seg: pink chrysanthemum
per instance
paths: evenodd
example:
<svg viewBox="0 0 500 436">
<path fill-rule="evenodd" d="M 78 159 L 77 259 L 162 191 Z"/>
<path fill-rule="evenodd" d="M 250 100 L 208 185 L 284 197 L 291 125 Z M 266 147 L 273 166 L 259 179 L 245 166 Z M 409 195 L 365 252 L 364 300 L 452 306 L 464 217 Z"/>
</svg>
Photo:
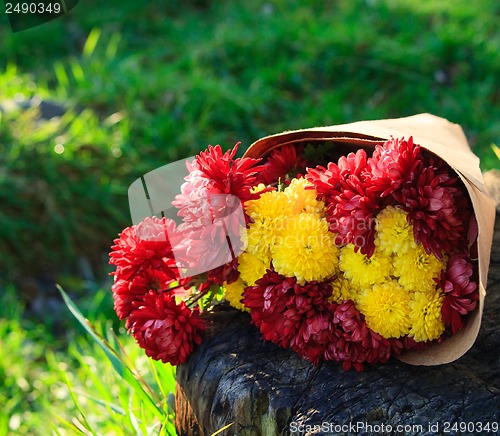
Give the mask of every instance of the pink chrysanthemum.
<svg viewBox="0 0 500 436">
<path fill-rule="evenodd" d="M 140 303 L 144 301 L 144 296 L 151 290 L 159 291 L 166 290 L 173 280 L 162 271 L 149 268 L 141 271 L 129 280 L 118 278 L 112 286 L 113 297 L 114 301 L 114 308 L 120 320 L 122 320 L 128 317 L 134 308 L 134 304 Z"/>
<path fill-rule="evenodd" d="M 414 145 L 412 136 L 406 142 L 403 138 L 395 139 L 391 138 L 381 146 L 376 146 L 372 156 L 368 161 L 369 171 L 369 180 L 375 190 L 379 192 L 381 197 L 385 197 L 390 194 L 399 189 L 406 180 L 421 170 L 422 162 L 422 158 L 419 145 Z"/>
<path fill-rule="evenodd" d="M 238 143 L 234 148 L 224 153 L 219 145 L 207 149 L 199 154 L 192 163 L 186 163 L 189 173 L 181 187 L 181 194 L 177 195 L 172 204 L 179 209 L 178 214 L 183 220 L 182 230 L 194 230 L 189 235 L 189 246 L 187 253 L 189 261 L 200 269 L 205 264 L 211 278 L 218 284 L 234 281 L 237 276 L 235 257 L 241 250 L 241 242 L 239 236 L 249 218 L 245 215 L 241 205 L 248 200 L 258 198 L 262 192 L 252 191 L 252 187 L 257 184 L 257 173 L 262 170 L 262 165 L 257 165 L 261 159 L 241 158 L 234 158 L 238 147 Z"/>
<path fill-rule="evenodd" d="M 307 163 L 302 158 L 294 145 L 285 145 L 272 151 L 266 162 L 264 163 L 263 168 L 258 177 L 259 181 L 267 185 L 275 183 L 280 179 L 284 180 L 286 175 L 293 171 L 304 169 Z"/>
<path fill-rule="evenodd" d="M 146 354 L 154 359 L 175 365 L 185 362 L 195 346 L 202 342 L 202 334 L 206 328 L 205 323 L 199 316 L 198 309 L 190 310 L 183 301 L 178 305 L 173 294 L 166 292 L 158 294 L 154 290 L 145 295 L 143 303 L 130 314 L 130 330 L 140 346 L 145 350 Z"/>
<path fill-rule="evenodd" d="M 165 218 L 159 219 L 155 217 L 148 217 L 138 225 L 127 228 L 120 233 L 119 238 L 115 239 L 110 256 L 110 264 L 116 265 L 117 269 L 113 274 L 119 279 L 129 280 L 136 274 L 151 268 L 155 270 L 163 271 L 168 277 L 174 280 L 178 277 L 177 265 L 173 257 L 172 250 L 172 246 L 178 243 L 178 235 L 175 222 Z"/>
<path fill-rule="evenodd" d="M 441 273 L 441 279 L 439 283 L 440 288 L 445 292 L 445 297 L 442 308 L 442 317 L 445 324 L 450 325 L 454 335 L 460 329 L 464 327 L 463 317 L 476 308 L 479 297 L 477 290 L 477 284 L 473 279 L 473 266 L 467 255 L 460 253 L 452 255 L 448 262 L 448 267 L 446 271 Z"/>
</svg>

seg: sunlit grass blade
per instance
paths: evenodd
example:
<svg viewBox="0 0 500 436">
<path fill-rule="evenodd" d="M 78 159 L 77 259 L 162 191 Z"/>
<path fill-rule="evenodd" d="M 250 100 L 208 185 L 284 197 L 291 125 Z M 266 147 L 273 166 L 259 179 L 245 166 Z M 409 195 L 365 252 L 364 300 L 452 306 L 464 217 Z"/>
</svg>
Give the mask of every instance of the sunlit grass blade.
<svg viewBox="0 0 500 436">
<path fill-rule="evenodd" d="M 163 419 L 165 414 L 162 410 L 146 391 L 144 385 L 139 381 L 131 370 L 117 353 L 102 336 L 98 333 L 94 327 L 82 314 L 73 302 L 61 287 L 57 286 L 68 308 L 77 320 L 90 335 L 103 351 L 115 370 L 120 376 L 125 381 L 133 388 L 135 392 L 143 398 L 151 410 L 158 418 Z"/>
<path fill-rule="evenodd" d="M 495 154 L 498 158 L 500 161 L 500 148 L 495 144 L 491 144 L 491 148 Z"/>
<path fill-rule="evenodd" d="M 91 57 L 94 52 L 101 35 L 101 31 L 99 29 L 95 28 L 90 33 L 86 41 L 82 51 L 82 55 L 87 58 Z"/>
<path fill-rule="evenodd" d="M 210 436 L 215 436 L 221 433 L 232 426 L 234 423 L 235 422 L 231 422 L 231 423 L 225 426 L 218 430 Z"/>
<path fill-rule="evenodd" d="M 80 415 L 82 422 L 80 422 L 83 427 L 89 431 L 95 436 L 97 436 L 97 434 L 93 431 L 88 422 L 84 412 L 83 411 L 77 399 L 73 389 L 72 385 L 65 372 L 61 371 L 61 374 L 65 382 L 69 392 L 70 396 L 72 399 Z"/>
</svg>

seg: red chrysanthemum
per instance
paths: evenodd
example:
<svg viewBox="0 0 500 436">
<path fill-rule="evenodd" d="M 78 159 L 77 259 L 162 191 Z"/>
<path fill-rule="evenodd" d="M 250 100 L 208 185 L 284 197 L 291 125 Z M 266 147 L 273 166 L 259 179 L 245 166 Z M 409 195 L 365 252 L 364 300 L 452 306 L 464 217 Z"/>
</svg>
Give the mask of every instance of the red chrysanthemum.
<svg viewBox="0 0 500 436">
<path fill-rule="evenodd" d="M 112 286 L 113 297 L 114 301 L 114 308 L 120 320 L 122 320 L 128 317 L 134 308 L 134 303 L 140 303 L 144 301 L 144 296 L 151 290 L 159 291 L 167 289 L 172 279 L 162 271 L 149 268 L 141 271 L 135 275 L 129 280 L 118 278 Z"/>
<path fill-rule="evenodd" d="M 320 166 L 314 169 L 308 169 L 306 179 L 313 184 L 319 198 L 326 202 L 327 212 L 326 218 L 330 225 L 330 230 L 338 235 L 336 239 L 336 245 L 352 243 L 365 254 L 369 257 L 373 254 L 374 248 L 375 221 L 374 217 L 380 207 L 379 202 L 379 193 L 367 180 L 368 172 L 366 152 L 362 148 L 355 153 L 351 153 L 347 156 L 339 159 L 338 164 L 329 163 L 327 169 Z"/>
<path fill-rule="evenodd" d="M 334 306 L 333 321 L 335 326 L 334 335 L 335 339 L 331 341 L 324 356 L 328 360 L 342 361 L 344 369 L 349 370 L 352 366 L 358 371 L 362 371 L 364 363 L 374 363 L 378 362 L 385 363 L 389 358 L 391 354 L 391 345 L 390 341 L 368 328 L 361 313 L 356 308 L 353 300 L 348 300 Z"/>
<path fill-rule="evenodd" d="M 176 244 L 178 236 L 175 221 L 164 218 L 160 219 L 154 217 L 148 217 L 138 225 L 127 228 L 120 233 L 119 238 L 115 239 L 110 256 L 110 264 L 116 265 L 117 269 L 113 274 L 119 279 L 129 280 L 136 274 L 148 269 L 152 269 L 162 271 L 171 279 L 176 279 L 178 276 L 177 266 L 172 251 L 172 245 Z"/>
<path fill-rule="evenodd" d="M 337 245 L 345 245 L 351 243 L 355 244 L 355 252 L 360 248 L 361 253 L 371 257 L 375 248 L 374 242 L 375 228 L 375 222 L 374 218 L 380 208 L 377 198 L 365 182 L 350 180 L 351 189 L 344 190 L 342 194 L 336 197 L 336 203 L 330 203 L 327 207 L 327 214 L 326 218 L 330 225 L 330 231 L 338 234 L 335 241 Z"/>
<path fill-rule="evenodd" d="M 412 136 L 406 142 L 403 138 L 395 139 L 391 137 L 388 141 L 381 145 L 376 146 L 372 156 L 368 161 L 369 171 L 369 180 L 374 189 L 379 192 L 381 197 L 385 197 L 390 194 L 399 189 L 405 181 L 416 173 L 420 171 L 423 163 L 419 145 L 414 145 Z"/>
<path fill-rule="evenodd" d="M 318 197 L 327 203 L 334 202 L 337 196 L 341 195 L 346 189 L 350 189 L 350 184 L 356 185 L 365 180 L 364 176 L 367 170 L 367 157 L 366 153 L 363 149 L 359 149 L 356 153 L 349 153 L 348 156 L 342 156 L 339 160 L 337 164 L 330 162 L 326 168 L 319 166 L 315 168 L 308 168 L 305 178 L 314 185 L 314 188 L 318 194 Z"/>
<path fill-rule="evenodd" d="M 413 178 L 404 183 L 401 190 L 393 194 L 404 210 L 408 212 L 407 219 L 413 226 L 415 242 L 422 244 L 428 254 L 432 253 L 441 260 L 444 252 L 451 253 L 459 251 L 466 243 L 470 213 L 470 209 L 464 193 L 458 186 L 458 181 L 456 177 L 452 177 L 448 172 L 433 166 L 423 168 L 419 174 L 415 174 Z"/>
<path fill-rule="evenodd" d="M 257 175 L 263 169 L 262 165 L 258 165 L 261 159 L 246 158 L 235 158 L 239 143 L 223 154 L 220 145 L 214 146 L 209 146 L 206 151 L 202 151 L 195 159 L 196 166 L 211 183 L 212 193 L 216 193 L 230 194 L 239 198 L 242 203 L 251 199 L 258 198 L 259 194 L 252 193 L 250 189 L 257 184 Z"/>
<path fill-rule="evenodd" d="M 177 305 L 173 293 L 166 292 L 158 294 L 154 290 L 145 295 L 143 303 L 130 314 L 130 330 L 140 346 L 145 350 L 146 354 L 154 359 L 175 365 L 184 363 L 193 350 L 195 345 L 199 345 L 202 341 L 202 335 L 206 327 L 205 323 L 199 316 L 198 309 L 192 310 L 187 307 L 183 301 Z"/>
<path fill-rule="evenodd" d="M 300 155 L 294 145 L 285 145 L 272 151 L 263 166 L 262 170 L 259 174 L 258 181 L 267 185 L 275 183 L 280 179 L 284 180 L 286 175 L 293 171 L 298 171 L 305 169 L 306 163 L 304 159 Z"/>
<path fill-rule="evenodd" d="M 442 308 L 442 317 L 445 324 L 450 325 L 454 335 L 460 329 L 464 327 L 463 317 L 476 308 L 479 297 L 477 290 L 477 284 L 473 279 L 473 266 L 468 256 L 462 253 L 456 253 L 451 256 L 448 262 L 446 273 L 442 271 L 439 283 L 440 288 L 445 292 L 445 297 Z"/>
<path fill-rule="evenodd" d="M 255 286 L 247 287 L 243 294 L 243 304 L 250 309 L 253 323 L 259 328 L 264 338 L 286 348 L 291 348 L 299 354 L 316 364 L 319 362 L 330 339 L 329 332 L 331 326 L 327 300 L 332 291 L 331 286 L 327 283 L 310 282 L 302 286 L 298 284 L 295 278 L 286 278 L 269 269 L 264 276 L 256 282 Z"/>
</svg>

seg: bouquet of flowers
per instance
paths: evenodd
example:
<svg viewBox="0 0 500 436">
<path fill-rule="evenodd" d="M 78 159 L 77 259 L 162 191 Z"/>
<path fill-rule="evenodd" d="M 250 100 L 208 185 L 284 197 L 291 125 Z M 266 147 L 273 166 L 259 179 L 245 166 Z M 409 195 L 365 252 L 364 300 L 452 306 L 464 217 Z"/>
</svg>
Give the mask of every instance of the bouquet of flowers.
<svg viewBox="0 0 500 436">
<path fill-rule="evenodd" d="M 422 118 L 412 117 L 390 123 L 342 126 L 286 133 L 262 139 L 251 146 L 243 158 L 236 158 L 237 146 L 224 153 L 220 146 L 210 147 L 185 165 L 188 173 L 171 204 L 176 216 L 151 216 L 122 232 L 112 248 L 110 264 L 115 265 L 113 292 L 116 313 L 149 356 L 175 365 L 184 362 L 202 338 L 207 323 L 201 314 L 223 298 L 236 308 L 248 313 L 264 339 L 291 350 L 316 364 L 327 359 L 342 362 L 345 369 L 361 370 L 365 363 L 386 362 L 392 354 L 415 364 L 445 363 L 462 355 L 473 343 L 480 322 L 493 219 L 494 209 L 464 174 L 453 168 L 424 136 L 425 148 L 419 140 Z M 480 216 L 475 209 L 480 203 L 488 209 Z M 401 136 L 401 122 L 410 125 Z"/>
</svg>

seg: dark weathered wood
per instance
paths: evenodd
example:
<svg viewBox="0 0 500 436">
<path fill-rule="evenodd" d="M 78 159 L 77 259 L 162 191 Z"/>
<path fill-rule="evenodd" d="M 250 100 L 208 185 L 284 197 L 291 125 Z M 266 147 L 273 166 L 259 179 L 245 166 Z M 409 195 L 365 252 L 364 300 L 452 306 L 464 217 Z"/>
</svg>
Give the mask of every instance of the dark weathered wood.
<svg viewBox="0 0 500 436">
<path fill-rule="evenodd" d="M 340 364 L 329 362 L 315 367 L 292 352 L 262 341 L 258 330 L 250 324 L 250 317 L 223 306 L 209 316 L 210 327 L 208 337 L 188 361 L 177 368 L 177 428 L 180 435 L 209 435 L 230 423 L 235 423 L 221 434 L 228 435 L 261 435 L 290 434 L 294 423 L 308 425 L 354 425 L 391 425 L 394 434 L 398 425 L 423 425 L 422 429 L 406 429 L 408 434 L 435 434 L 429 424 L 440 425 L 439 432 L 443 432 L 445 422 L 500 422 L 500 322 L 500 221 L 497 217 L 484 315 L 479 336 L 472 349 L 461 358 L 451 364 L 434 367 L 422 367 L 410 366 L 392 358 L 386 365 L 368 366 L 363 373 L 343 371 Z M 294 434 L 339 434 L 303 426 L 304 432 Z"/>
</svg>

